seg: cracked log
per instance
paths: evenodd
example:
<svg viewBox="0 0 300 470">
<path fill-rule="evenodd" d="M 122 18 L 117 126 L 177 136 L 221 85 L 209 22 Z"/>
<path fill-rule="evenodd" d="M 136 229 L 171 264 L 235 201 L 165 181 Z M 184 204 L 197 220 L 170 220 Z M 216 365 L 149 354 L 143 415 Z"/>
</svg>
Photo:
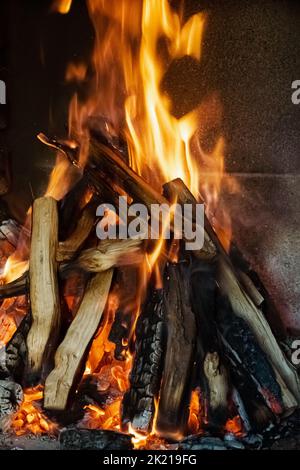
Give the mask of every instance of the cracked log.
<svg viewBox="0 0 300 470">
<path fill-rule="evenodd" d="M 32 325 L 27 338 L 27 349 L 28 353 L 27 362 L 27 375 L 26 379 L 30 385 L 40 380 L 42 376 L 46 373 L 57 343 L 60 326 L 60 306 L 57 275 L 57 264 L 56 259 L 58 239 L 58 217 L 57 202 L 53 199 L 48 197 L 35 200 L 33 207 L 33 216 L 32 233 L 30 255 L 30 296 L 32 316 Z"/>
</svg>

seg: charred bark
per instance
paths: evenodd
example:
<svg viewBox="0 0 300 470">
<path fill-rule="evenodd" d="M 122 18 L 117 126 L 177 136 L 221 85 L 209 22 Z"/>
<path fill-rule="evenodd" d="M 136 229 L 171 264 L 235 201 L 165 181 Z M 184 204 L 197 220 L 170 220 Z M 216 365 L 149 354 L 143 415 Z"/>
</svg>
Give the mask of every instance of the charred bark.
<svg viewBox="0 0 300 470">
<path fill-rule="evenodd" d="M 150 432 L 154 416 L 155 408 L 155 397 L 158 396 L 161 378 L 163 354 L 165 311 L 163 289 L 151 289 L 148 298 L 145 303 L 143 310 L 138 320 L 136 330 L 135 358 L 130 378 L 131 389 L 125 394 L 123 401 L 122 414 L 122 421 L 125 428 L 129 421 L 135 430 L 146 433 Z"/>
</svg>

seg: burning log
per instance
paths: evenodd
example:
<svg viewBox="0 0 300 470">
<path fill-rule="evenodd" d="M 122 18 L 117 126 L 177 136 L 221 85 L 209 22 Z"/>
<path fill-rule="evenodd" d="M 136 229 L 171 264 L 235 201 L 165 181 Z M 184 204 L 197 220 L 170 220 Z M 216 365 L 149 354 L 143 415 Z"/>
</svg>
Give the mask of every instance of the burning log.
<svg viewBox="0 0 300 470">
<path fill-rule="evenodd" d="M 155 399 L 158 395 L 161 379 L 163 356 L 165 311 L 163 290 L 152 288 L 149 294 L 137 323 L 136 331 L 135 354 L 135 358 L 130 377 L 130 389 L 124 396 L 122 407 L 122 421 L 124 429 L 129 421 L 133 429 L 141 433 L 150 433 L 152 429 L 152 425 L 155 412 Z"/>
<path fill-rule="evenodd" d="M 45 409 L 62 410 L 66 408 L 69 396 L 78 374 L 89 345 L 96 332 L 102 317 L 103 312 L 105 308 L 112 282 L 113 270 L 109 270 L 93 277 L 88 286 L 78 312 L 69 329 L 55 356 L 55 368 L 48 377 L 45 384 L 44 405 Z"/>
<path fill-rule="evenodd" d="M 116 150 L 98 141 L 95 138 L 90 141 L 89 161 L 84 170 L 84 175 L 92 186 L 100 193 L 103 185 L 103 181 L 111 179 L 112 183 L 116 182 L 117 186 L 127 193 L 135 202 L 143 203 L 150 211 L 152 205 L 157 204 L 161 205 L 163 204 L 170 205 L 169 201 L 153 188 L 141 177 L 126 164 Z M 74 149 L 70 147 L 64 142 L 49 139 L 44 134 L 40 134 L 39 138 L 42 142 L 63 152 L 66 157 L 78 168 L 78 163 Z M 205 231 L 204 236 L 204 245 L 199 255 L 206 259 L 213 259 L 216 255 L 216 249 Z M 173 228 L 171 222 L 171 229 Z M 199 227 L 199 230 L 203 228 Z"/>
<path fill-rule="evenodd" d="M 300 389 L 299 378 L 295 369 L 288 362 L 281 350 L 266 320 L 261 311 L 255 306 L 253 302 L 243 289 L 235 275 L 232 266 L 228 264 L 224 258 L 220 258 L 218 264 L 218 270 L 217 277 L 222 295 L 227 298 L 235 315 L 243 319 L 252 331 L 257 342 L 273 367 L 280 385 L 283 402 L 285 412 L 288 413 L 294 410 L 296 405 L 300 403 Z"/>
<path fill-rule="evenodd" d="M 190 281 L 191 301 L 193 310 L 196 316 L 197 328 L 198 333 L 197 338 L 197 353 L 196 364 L 198 380 L 200 384 L 203 410 L 202 411 L 211 426 L 221 427 L 224 426 L 228 417 L 229 409 L 228 401 L 229 399 L 230 387 L 228 381 L 228 373 L 221 358 L 221 348 L 219 343 L 217 330 L 215 322 L 217 285 L 215 280 L 216 270 L 216 263 L 198 258 L 198 254 L 193 252 Z M 191 204 L 195 209 L 197 201 L 181 179 L 176 179 L 164 185 L 164 195 L 171 200 L 176 200 L 180 205 Z M 205 216 L 205 229 L 211 243 L 215 243 L 215 237 Z"/>
<path fill-rule="evenodd" d="M 30 296 L 32 315 L 32 325 L 27 340 L 28 359 L 27 364 L 27 380 L 30 382 L 35 379 L 40 380 L 41 375 L 49 366 L 48 362 L 55 348 L 58 337 L 60 325 L 60 306 L 58 290 L 56 257 L 58 240 L 58 217 L 57 204 L 55 200 L 51 198 L 42 198 L 35 201 L 33 207 L 33 223 L 30 256 Z"/>
<path fill-rule="evenodd" d="M 280 384 L 284 403 L 287 412 L 294 409 L 295 401 L 290 394 L 293 394 L 297 402 L 300 403 L 300 385 L 299 378 L 295 369 L 288 362 L 284 356 L 261 310 L 257 307 L 252 299 L 254 296 L 254 286 L 249 287 L 249 281 L 248 284 L 249 294 L 245 290 L 247 283 L 240 278 L 231 261 L 206 217 L 205 220 L 205 230 L 216 249 L 218 253 L 217 262 L 218 268 L 216 277 L 222 293 L 229 299 L 233 310 L 236 315 L 242 317 L 251 328 L 259 345 L 267 356 L 275 371 L 280 377 L 276 377 Z M 165 192 L 178 195 L 179 201 L 185 203 L 195 201 L 194 198 L 181 180 L 176 180 L 165 185 Z M 261 300 L 255 291 L 255 302 L 259 304 Z"/>
<path fill-rule="evenodd" d="M 177 436 L 185 433 L 188 417 L 188 406 L 191 390 L 191 379 L 195 349 L 196 337 L 196 326 L 195 317 L 189 301 L 189 293 L 188 278 L 186 270 L 182 264 L 173 265 L 169 264 L 166 268 L 164 278 L 164 293 L 166 317 L 166 326 L 167 334 L 165 358 L 160 393 L 156 426 L 159 432 L 164 435 L 173 436 Z"/>
<path fill-rule="evenodd" d="M 284 408 L 281 389 L 276 379 L 276 375 L 274 371 L 258 343 L 253 333 L 245 321 L 240 317 L 238 317 L 233 313 L 227 300 L 223 298 L 219 299 L 218 316 L 218 324 L 228 356 L 231 361 L 234 368 L 237 368 L 241 374 L 241 368 L 247 374 L 248 380 L 252 380 L 255 387 L 257 387 L 257 392 L 274 415 L 281 415 Z"/>
</svg>

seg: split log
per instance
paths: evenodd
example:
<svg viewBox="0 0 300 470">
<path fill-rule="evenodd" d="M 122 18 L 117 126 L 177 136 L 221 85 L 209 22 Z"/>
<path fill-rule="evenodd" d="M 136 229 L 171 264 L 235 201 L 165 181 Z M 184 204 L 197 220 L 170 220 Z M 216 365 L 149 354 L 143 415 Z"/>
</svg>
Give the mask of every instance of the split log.
<svg viewBox="0 0 300 470">
<path fill-rule="evenodd" d="M 133 429 L 140 433 L 149 434 L 152 429 L 152 425 L 155 413 L 155 399 L 158 397 L 161 379 L 163 357 L 164 333 L 165 311 L 163 290 L 151 288 L 149 294 L 137 323 L 136 330 L 135 357 L 133 367 L 130 376 L 130 388 L 124 397 L 122 407 L 122 419 L 123 427 L 125 430 L 129 421 Z"/>
<path fill-rule="evenodd" d="M 160 393 L 156 426 L 158 432 L 165 436 L 174 437 L 185 434 L 188 418 L 188 406 L 190 401 L 192 382 L 192 375 L 196 338 L 196 326 L 195 317 L 190 305 L 188 279 L 186 269 L 182 264 L 172 265 L 170 264 L 166 266 L 164 277 L 164 296 L 166 316 L 166 330 L 167 334 L 165 358 Z"/>
<path fill-rule="evenodd" d="M 257 388 L 257 392 L 261 395 L 262 399 L 274 415 L 282 415 L 284 407 L 281 389 L 276 379 L 276 375 L 267 358 L 258 344 L 256 339 L 253 333 L 245 321 L 241 317 L 237 317 L 232 311 L 229 303 L 225 298 L 220 298 L 218 312 L 218 326 L 231 361 L 234 362 L 234 366 L 243 369 L 253 383 Z M 294 406 L 297 406 L 295 401 Z"/>
<path fill-rule="evenodd" d="M 61 264 L 58 269 L 59 275 L 61 279 L 66 279 L 70 271 L 74 269 L 80 269 L 90 273 L 100 273 L 109 269 L 116 267 L 135 265 L 139 264 L 143 258 L 142 247 L 143 241 L 135 239 L 129 239 L 127 240 L 107 240 L 100 242 L 98 246 L 91 249 L 85 250 L 80 254 L 79 258 L 72 261 Z M 27 271 L 17 280 L 7 284 L 0 286 L 0 299 L 16 297 L 27 294 L 29 287 L 29 275 Z"/>
<path fill-rule="evenodd" d="M 229 376 L 223 361 L 221 351 L 221 346 L 218 340 L 218 334 L 215 322 L 216 308 L 216 299 L 217 287 L 215 279 L 216 271 L 216 263 L 198 258 L 197 253 L 193 252 L 191 264 L 190 287 L 192 308 L 196 316 L 197 330 L 196 380 L 195 385 L 200 385 L 201 391 L 201 412 L 205 422 L 208 422 L 210 427 L 222 428 L 226 423 L 229 416 L 229 397 L 230 393 Z M 164 184 L 164 195 L 171 200 L 176 200 L 181 205 L 189 204 L 193 206 L 195 215 L 197 201 L 180 178 Z M 214 243 L 211 237 L 212 231 L 205 215 L 205 228 L 208 238 Z"/>
<path fill-rule="evenodd" d="M 75 263 L 75 265 L 88 272 L 97 273 L 105 271 L 115 266 L 124 266 L 137 265 L 145 258 L 141 251 L 142 241 L 137 239 L 126 239 L 124 240 L 104 240 L 100 242 L 97 248 L 86 250 L 80 255 Z"/>
<path fill-rule="evenodd" d="M 293 411 L 296 403 L 300 404 L 300 387 L 299 378 L 295 369 L 288 362 L 281 350 L 261 310 L 257 308 L 253 302 L 240 285 L 231 266 L 227 263 L 225 259 L 220 258 L 218 264 L 218 269 L 217 278 L 222 295 L 229 300 L 232 310 L 236 316 L 244 320 L 252 331 L 256 340 L 272 366 L 277 377 L 277 381 L 281 384 L 281 390 L 284 408 L 286 413 Z"/>
<path fill-rule="evenodd" d="M 205 221 L 205 230 L 216 248 L 218 253 L 217 261 L 218 265 L 217 279 L 222 291 L 229 299 L 235 314 L 242 317 L 248 324 L 252 330 L 259 344 L 269 359 L 274 369 L 275 373 L 279 375 L 277 379 L 281 385 L 283 399 L 285 403 L 286 411 L 294 408 L 294 401 L 290 394 L 293 394 L 297 402 L 300 404 L 300 382 L 296 370 L 288 362 L 284 356 L 261 310 L 257 307 L 252 299 L 254 294 L 253 287 L 249 288 L 243 280 L 239 278 L 239 274 L 236 270 L 214 231 L 206 216 Z M 183 202 L 192 202 L 194 198 L 181 180 L 177 180 L 167 184 L 164 190 L 170 193 L 175 192 Z M 258 298 L 258 294 L 256 291 L 256 301 L 261 302 Z M 250 293 L 247 292 L 246 288 L 250 289 Z"/>
<path fill-rule="evenodd" d="M 56 256 L 58 239 L 58 217 L 57 204 L 54 199 L 48 197 L 35 200 L 33 207 L 33 223 L 30 256 L 30 296 L 32 316 L 32 325 L 27 338 L 27 349 L 28 353 L 27 368 L 27 379 L 31 384 L 31 381 L 39 380 L 49 366 L 49 361 L 55 349 L 58 338 L 60 325 L 60 305 L 58 289 Z"/>
<path fill-rule="evenodd" d="M 107 301 L 112 282 L 113 270 L 111 270 L 96 275 L 90 282 L 88 286 L 84 297 L 77 314 L 68 331 L 65 338 L 57 350 L 55 357 L 55 368 L 48 377 L 45 384 L 44 405 L 45 409 L 58 410 L 63 410 L 66 408 L 71 391 L 74 384 L 87 351 L 88 347 L 96 332 L 102 317 Z"/>
</svg>

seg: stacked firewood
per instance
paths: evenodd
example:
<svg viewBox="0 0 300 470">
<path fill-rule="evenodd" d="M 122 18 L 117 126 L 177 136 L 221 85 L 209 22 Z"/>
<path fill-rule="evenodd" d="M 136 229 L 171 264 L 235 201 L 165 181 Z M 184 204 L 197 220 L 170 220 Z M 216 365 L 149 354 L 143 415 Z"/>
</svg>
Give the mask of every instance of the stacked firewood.
<svg viewBox="0 0 300 470">
<path fill-rule="evenodd" d="M 130 347 L 134 355 L 129 388 L 125 394 L 120 412 L 124 431 L 129 431 L 129 423 L 136 432 L 147 434 L 152 430 L 154 420 L 157 433 L 177 440 L 188 432 L 189 404 L 193 390 L 199 390 L 201 426 L 213 431 L 225 429 L 227 421 L 239 415 L 243 423 L 244 430 L 261 429 L 294 411 L 300 404 L 300 384 L 297 372 L 284 355 L 267 320 L 273 307 L 262 285 L 250 268 L 235 251 L 233 257 L 225 251 L 209 221 L 206 217 L 203 249 L 195 252 L 186 252 L 182 242 L 176 262 L 165 252 L 159 265 L 162 283 L 158 287 L 154 279 L 150 279 Z M 0 296 L 5 297 L 29 293 L 31 312 L 6 347 L 7 356 L 6 373 L 31 386 L 44 381 L 44 409 L 62 411 L 67 409 L 81 380 L 91 343 L 101 323 L 116 271 L 127 264 L 138 265 L 148 249 L 141 240 L 107 240 L 96 244 L 91 242 L 96 221 L 96 206 L 101 202 L 114 202 L 118 195 L 127 194 L 132 202 L 140 202 L 150 209 L 152 204 L 170 204 L 176 198 L 179 204 L 198 204 L 196 200 L 181 180 L 171 181 L 164 186 L 162 194 L 155 190 L 128 166 L 125 147 L 98 133 L 91 133 L 89 160 L 84 169 L 79 168 L 78 158 L 79 148 L 64 141 L 55 141 L 40 135 L 42 141 L 62 152 L 82 175 L 80 186 L 71 191 L 62 205 L 48 197 L 36 200 L 33 207 L 29 271 L 16 282 L 0 287 Z M 86 286 L 75 317 L 68 328 L 63 327 L 60 287 L 62 279 L 66 279 L 73 268 L 87 272 Z M 126 357 L 123 350 L 128 341 L 128 333 L 132 327 L 129 316 L 119 312 L 112 327 L 111 340 L 116 342 L 115 355 L 118 360 Z M 78 216 L 76 212 L 78 193 L 86 188 L 92 189 L 93 197 Z M 60 242 L 60 234 L 71 232 Z"/>
</svg>

